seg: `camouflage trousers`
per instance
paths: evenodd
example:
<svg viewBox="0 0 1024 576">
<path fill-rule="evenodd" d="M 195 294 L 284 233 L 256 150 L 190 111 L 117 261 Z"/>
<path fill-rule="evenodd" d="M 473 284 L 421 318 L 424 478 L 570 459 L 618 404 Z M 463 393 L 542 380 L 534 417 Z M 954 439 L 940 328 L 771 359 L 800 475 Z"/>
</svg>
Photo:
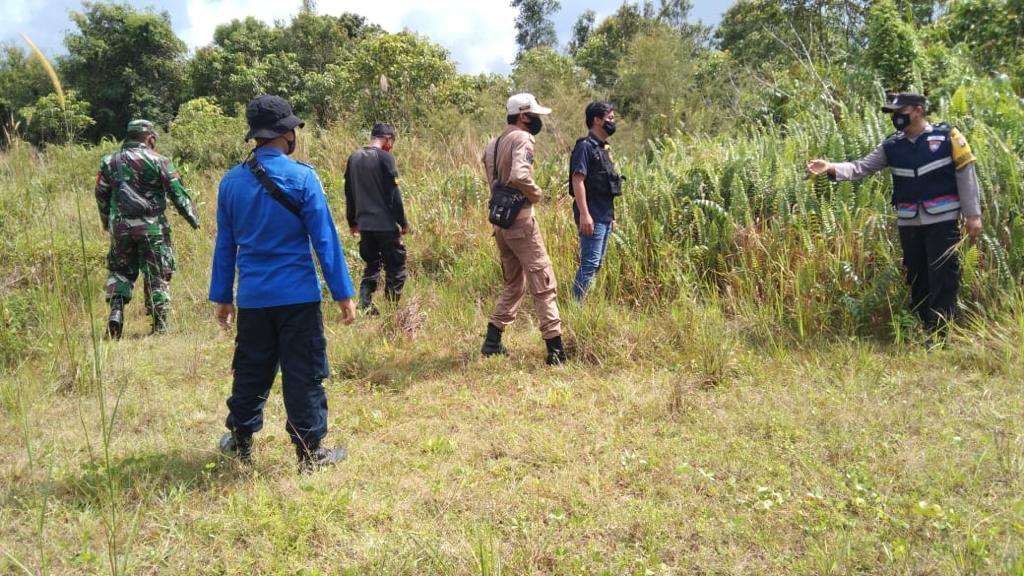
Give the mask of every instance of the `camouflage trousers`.
<svg viewBox="0 0 1024 576">
<path fill-rule="evenodd" d="M 141 269 L 144 279 L 144 292 L 147 314 L 166 313 L 169 309 L 171 300 L 169 286 L 175 266 L 170 227 L 162 218 L 155 223 L 137 219 L 111 223 L 111 243 L 107 258 L 108 277 L 106 284 L 106 299 L 108 303 L 112 298 L 120 297 L 125 304 L 132 299 L 132 289 Z"/>
</svg>

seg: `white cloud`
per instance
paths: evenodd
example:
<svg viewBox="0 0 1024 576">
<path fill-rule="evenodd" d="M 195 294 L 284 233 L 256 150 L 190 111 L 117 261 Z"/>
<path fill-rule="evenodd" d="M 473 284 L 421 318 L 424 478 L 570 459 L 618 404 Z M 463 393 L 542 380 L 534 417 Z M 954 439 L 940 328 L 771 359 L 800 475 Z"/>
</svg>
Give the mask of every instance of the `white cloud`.
<svg viewBox="0 0 1024 576">
<path fill-rule="evenodd" d="M 212 41 L 214 32 L 218 25 L 227 23 L 234 19 L 242 19 L 252 16 L 271 24 L 276 20 L 286 20 L 291 16 L 298 13 L 301 3 L 297 1 L 263 0 L 187 0 L 186 7 L 187 11 L 188 27 L 180 30 L 179 35 L 193 49 L 206 45 Z"/>
<path fill-rule="evenodd" d="M 508 64 L 514 59 L 516 50 L 513 24 L 516 13 L 507 0 L 451 0 L 427 4 L 421 0 L 379 0 L 375 2 L 344 0 L 320 0 L 317 4 L 318 13 L 337 15 L 346 12 L 359 14 L 390 32 L 396 32 L 406 29 L 422 34 L 451 51 L 453 59 L 458 62 L 460 71 L 470 73 L 508 70 Z M 188 27 L 181 30 L 180 35 L 192 49 L 211 43 L 216 27 L 233 19 L 254 16 L 268 23 L 288 19 L 299 11 L 302 2 L 298 0 L 187 0 Z"/>
<path fill-rule="evenodd" d="M 25 22 L 29 19 L 30 11 L 30 2 L 27 0 L 5 0 L 3 3 L 3 15 L 5 22 L 4 26 L 17 25 Z"/>
</svg>

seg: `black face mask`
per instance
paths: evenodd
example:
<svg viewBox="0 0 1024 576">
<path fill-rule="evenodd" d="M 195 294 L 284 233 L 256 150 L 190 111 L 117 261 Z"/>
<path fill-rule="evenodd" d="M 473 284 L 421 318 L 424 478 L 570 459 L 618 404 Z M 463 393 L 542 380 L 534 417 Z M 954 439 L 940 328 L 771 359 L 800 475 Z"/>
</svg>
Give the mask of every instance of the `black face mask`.
<svg viewBox="0 0 1024 576">
<path fill-rule="evenodd" d="M 902 131 L 911 124 L 911 119 L 910 114 L 906 113 L 893 113 L 891 118 L 893 126 L 899 131 Z"/>
<path fill-rule="evenodd" d="M 543 127 L 543 122 L 541 117 L 537 116 L 529 117 L 528 116 L 529 122 L 527 125 L 527 129 L 529 133 L 535 136 L 540 133 Z"/>
<path fill-rule="evenodd" d="M 614 134 L 616 130 L 616 125 L 615 121 L 605 121 L 602 125 L 603 130 L 605 131 L 608 136 L 610 136 Z"/>
<path fill-rule="evenodd" d="M 297 143 L 297 139 L 287 140 L 287 155 L 290 155 L 289 156 L 294 153 Z"/>
</svg>

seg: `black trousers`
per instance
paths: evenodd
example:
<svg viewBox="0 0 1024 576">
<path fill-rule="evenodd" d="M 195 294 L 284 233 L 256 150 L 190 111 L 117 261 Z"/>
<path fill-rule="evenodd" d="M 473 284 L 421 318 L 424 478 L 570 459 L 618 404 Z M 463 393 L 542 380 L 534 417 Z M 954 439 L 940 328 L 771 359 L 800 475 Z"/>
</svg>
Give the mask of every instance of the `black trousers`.
<svg viewBox="0 0 1024 576">
<path fill-rule="evenodd" d="M 960 283 L 960 267 L 957 251 L 953 248 L 960 240 L 959 220 L 920 226 L 903 226 L 898 228 L 903 252 L 903 261 L 911 294 L 911 306 L 928 329 L 935 329 L 945 322 L 952 320 L 956 312 L 957 296 Z"/>
<path fill-rule="evenodd" d="M 381 268 L 385 270 L 385 297 L 395 302 L 400 298 L 406 278 L 406 249 L 399 231 L 360 231 L 360 255 L 366 264 L 361 282 L 359 303 L 362 308 L 371 305 L 373 293 L 377 290 Z"/>
<path fill-rule="evenodd" d="M 227 428 L 249 436 L 262 428 L 264 406 L 279 368 L 282 374 L 282 387 L 287 418 L 286 429 L 295 444 L 308 447 L 317 443 L 327 434 L 327 400 L 322 382 L 329 374 L 320 302 L 275 307 L 238 309 L 236 344 L 232 366 L 234 374 L 232 393 L 227 402 L 229 412 L 226 422 Z"/>
</svg>

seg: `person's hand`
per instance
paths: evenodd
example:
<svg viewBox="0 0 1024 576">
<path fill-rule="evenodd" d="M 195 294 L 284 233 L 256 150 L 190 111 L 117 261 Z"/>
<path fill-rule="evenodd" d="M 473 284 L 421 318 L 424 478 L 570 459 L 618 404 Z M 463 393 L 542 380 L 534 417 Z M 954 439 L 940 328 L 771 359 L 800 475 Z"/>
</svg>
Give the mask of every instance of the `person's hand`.
<svg viewBox="0 0 1024 576">
<path fill-rule="evenodd" d="M 594 232 L 594 221 L 590 214 L 586 213 L 580 215 L 580 230 L 583 235 L 588 236 L 593 236 Z"/>
<path fill-rule="evenodd" d="M 350 231 L 351 235 L 355 237 L 359 236 L 360 232 L 358 226 L 353 226 L 355 227 L 350 227 Z"/>
<path fill-rule="evenodd" d="M 981 217 L 980 215 L 978 216 L 969 216 L 965 218 L 967 232 L 969 236 L 973 241 L 977 241 L 980 239 L 983 229 Z"/>
<path fill-rule="evenodd" d="M 351 325 L 355 319 L 356 313 L 356 308 L 354 300 L 351 298 L 348 299 L 337 301 L 338 306 L 342 313 L 342 323 L 345 325 Z"/>
<path fill-rule="evenodd" d="M 808 163 L 806 167 L 807 172 L 815 176 L 819 176 L 833 172 L 833 167 L 831 163 L 822 159 L 815 159 Z"/>
<path fill-rule="evenodd" d="M 223 329 L 230 331 L 235 314 L 235 309 L 233 304 L 229 304 L 217 303 L 215 306 L 215 317 Z"/>
</svg>

